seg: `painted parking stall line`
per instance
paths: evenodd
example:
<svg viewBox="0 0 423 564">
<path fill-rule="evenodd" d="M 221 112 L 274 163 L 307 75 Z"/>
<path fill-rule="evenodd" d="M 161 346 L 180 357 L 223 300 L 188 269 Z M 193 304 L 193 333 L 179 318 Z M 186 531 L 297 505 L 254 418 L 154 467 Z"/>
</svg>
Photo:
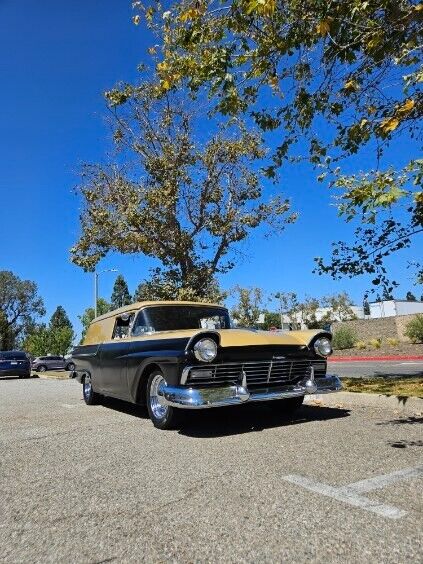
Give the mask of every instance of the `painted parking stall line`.
<svg viewBox="0 0 423 564">
<path fill-rule="evenodd" d="M 302 487 L 310 491 L 332 498 L 336 500 L 374 513 L 384 518 L 397 519 L 404 517 L 407 513 L 406 511 L 368 498 L 361 494 L 371 491 L 382 488 L 394 483 L 414 478 L 423 477 L 423 466 L 413 468 L 409 468 L 367 479 L 340 487 L 331 486 L 300 475 L 288 475 L 283 477 L 284 480 Z"/>
<path fill-rule="evenodd" d="M 356 482 L 345 487 L 350 491 L 354 491 L 358 493 L 365 493 L 377 489 L 385 487 L 393 483 L 413 478 L 423 477 L 423 466 L 417 466 L 419 467 L 405 469 L 396 471 L 389 474 L 377 476 L 371 478 Z"/>
</svg>

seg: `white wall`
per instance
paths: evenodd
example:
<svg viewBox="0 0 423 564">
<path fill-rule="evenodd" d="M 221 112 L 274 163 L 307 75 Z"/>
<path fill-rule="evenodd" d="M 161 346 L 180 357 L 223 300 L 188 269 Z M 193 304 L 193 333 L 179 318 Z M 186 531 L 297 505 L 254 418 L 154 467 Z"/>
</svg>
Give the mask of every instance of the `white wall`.
<svg viewBox="0 0 423 564">
<path fill-rule="evenodd" d="M 417 302 L 405 301 L 396 301 L 396 307 L 397 315 L 403 315 L 419 313 L 423 313 L 423 302 L 415 301 Z"/>
<path fill-rule="evenodd" d="M 370 303 L 370 317 L 373 318 L 390 317 L 400 315 L 405 315 L 419 313 L 423 313 L 423 302 L 414 302 L 402 300 L 390 300 L 386 301 Z"/>
</svg>

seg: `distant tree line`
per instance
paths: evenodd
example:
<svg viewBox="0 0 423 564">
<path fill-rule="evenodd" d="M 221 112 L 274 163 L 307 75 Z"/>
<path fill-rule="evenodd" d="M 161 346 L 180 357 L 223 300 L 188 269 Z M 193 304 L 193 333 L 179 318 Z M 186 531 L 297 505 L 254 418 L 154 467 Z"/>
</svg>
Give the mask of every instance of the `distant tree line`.
<svg viewBox="0 0 423 564">
<path fill-rule="evenodd" d="M 28 280 L 22 280 L 11 271 L 0 271 L 0 350 L 8 350 L 20 348 L 35 356 L 51 354 L 64 355 L 71 349 L 75 341 L 74 329 L 64 308 L 59 304 L 47 324 L 41 320 L 46 312 L 43 300 L 39 294 L 36 283 Z M 202 300 L 212 303 L 223 303 L 230 297 L 234 303 L 230 313 L 239 326 L 256 327 L 267 330 L 273 327 L 281 328 L 281 318 L 294 329 L 304 325 L 310 328 L 319 328 L 324 327 L 336 320 L 346 320 L 354 318 L 353 301 L 345 292 L 320 298 L 306 297 L 301 301 L 295 292 L 280 292 L 267 295 L 261 288 L 237 286 L 230 290 L 223 290 L 216 279 L 212 278 L 209 283 L 207 296 Z M 97 315 L 102 315 L 110 311 L 138 301 L 174 300 L 179 298 L 178 279 L 164 278 L 160 269 L 150 273 L 150 278 L 141 281 L 137 287 L 134 294 L 130 294 L 127 282 L 122 275 L 118 275 L 114 284 L 110 300 L 99 298 L 97 304 Z M 95 315 L 93 307 L 89 307 L 79 316 L 82 326 L 82 340 Z M 369 303 L 365 298 L 363 305 L 365 316 L 370 314 Z M 407 301 L 417 301 L 413 293 L 409 290 L 406 295 Z M 323 316 L 318 318 L 317 310 L 322 307 L 329 309 Z M 392 299 L 386 295 L 385 299 Z"/>
</svg>

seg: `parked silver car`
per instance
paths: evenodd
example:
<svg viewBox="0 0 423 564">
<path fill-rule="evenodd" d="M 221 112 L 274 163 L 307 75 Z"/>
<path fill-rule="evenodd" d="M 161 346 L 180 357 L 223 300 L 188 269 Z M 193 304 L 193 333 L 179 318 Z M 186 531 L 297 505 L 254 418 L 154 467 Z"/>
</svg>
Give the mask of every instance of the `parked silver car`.
<svg viewBox="0 0 423 564">
<path fill-rule="evenodd" d="M 32 362 L 31 366 L 33 371 L 39 372 L 43 372 L 49 370 L 53 370 L 64 369 L 70 371 L 74 370 L 75 366 L 72 359 L 65 360 L 64 356 L 59 356 L 47 355 L 49 356 L 36 357 Z"/>
</svg>

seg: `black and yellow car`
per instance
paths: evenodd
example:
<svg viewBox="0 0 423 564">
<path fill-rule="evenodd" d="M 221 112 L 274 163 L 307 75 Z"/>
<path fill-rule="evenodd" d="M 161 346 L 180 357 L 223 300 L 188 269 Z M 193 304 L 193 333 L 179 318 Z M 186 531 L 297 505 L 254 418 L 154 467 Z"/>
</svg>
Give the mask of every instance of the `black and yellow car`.
<svg viewBox="0 0 423 564">
<path fill-rule="evenodd" d="M 280 410 L 292 411 L 300 406 L 306 394 L 335 392 L 341 388 L 340 380 L 335 376 L 328 376 L 326 357 L 332 353 L 331 334 L 324 331 L 293 331 L 280 334 L 232 328 L 228 310 L 222 306 L 203 303 L 185 302 L 156 302 L 134 303 L 96 318 L 89 327 L 83 343 L 74 349 L 72 356 L 75 366 L 74 377 L 83 384 L 83 395 L 86 403 L 90 405 L 99 402 L 102 396 L 108 396 L 147 406 L 151 419 L 156 427 L 163 429 L 174 427 L 181 409 L 197 409 L 244 404 L 253 401 L 268 401 Z"/>
</svg>

